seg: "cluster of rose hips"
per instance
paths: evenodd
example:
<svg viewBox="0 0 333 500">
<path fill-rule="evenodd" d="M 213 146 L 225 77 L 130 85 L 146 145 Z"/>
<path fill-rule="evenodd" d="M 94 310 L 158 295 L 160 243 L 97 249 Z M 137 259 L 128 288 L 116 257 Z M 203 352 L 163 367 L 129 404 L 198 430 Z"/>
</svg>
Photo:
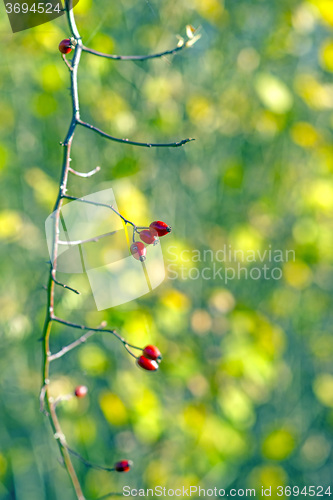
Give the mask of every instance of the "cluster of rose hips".
<svg viewBox="0 0 333 500">
<path fill-rule="evenodd" d="M 147 247 L 143 244 L 149 245 L 153 244 L 154 246 L 158 241 L 158 237 L 161 237 L 171 232 L 171 227 L 164 222 L 160 221 L 153 221 L 148 228 L 145 228 L 138 233 L 140 237 L 141 241 L 136 242 L 134 241 L 130 248 L 131 253 L 135 259 L 139 260 L 142 262 L 146 259 Z"/>
<path fill-rule="evenodd" d="M 137 358 L 137 362 L 138 366 L 139 366 L 145 370 L 150 371 L 155 371 L 159 368 L 159 364 L 162 359 L 162 356 L 159 350 L 156 346 L 152 345 L 148 345 L 142 350 L 143 354 L 139 357 Z"/>
</svg>

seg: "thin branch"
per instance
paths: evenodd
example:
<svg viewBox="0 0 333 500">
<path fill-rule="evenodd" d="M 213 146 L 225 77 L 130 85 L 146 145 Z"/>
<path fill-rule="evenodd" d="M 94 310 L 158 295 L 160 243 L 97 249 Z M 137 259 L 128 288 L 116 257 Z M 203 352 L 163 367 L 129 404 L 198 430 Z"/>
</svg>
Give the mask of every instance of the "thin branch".
<svg viewBox="0 0 333 500">
<path fill-rule="evenodd" d="M 94 126 L 79 119 L 77 120 L 77 124 L 87 128 L 94 131 L 100 135 L 110 140 L 120 143 L 127 144 L 135 146 L 151 148 L 152 147 L 168 147 L 173 148 L 180 147 L 186 144 L 195 140 L 192 138 L 188 138 L 177 142 L 169 143 L 154 143 L 140 142 L 132 141 L 128 139 L 123 139 L 117 138 L 106 133 L 100 129 Z"/>
<path fill-rule="evenodd" d="M 142 348 L 129 344 L 125 339 L 114 330 L 108 329 L 104 329 L 103 327 L 93 328 L 83 325 L 78 324 L 65 320 L 62 319 L 55 316 L 52 316 L 52 321 L 54 321 L 65 325 L 75 329 L 93 331 L 91 332 L 110 333 L 118 339 L 124 346 L 127 351 L 135 358 L 137 358 L 130 350 L 129 348 L 137 349 L 138 350 L 142 350 Z"/>
<path fill-rule="evenodd" d="M 86 178 L 93 176 L 93 175 L 101 170 L 101 168 L 102 167 L 98 166 L 96 168 L 86 173 L 79 172 L 75 170 L 70 167 L 69 166 L 69 171 L 73 174 L 79 177 Z"/>
<path fill-rule="evenodd" d="M 68 394 L 63 396 L 58 396 L 52 403 L 53 407 L 55 408 L 61 403 L 65 401 L 69 401 L 69 400 L 73 399 L 74 395 L 72 394 Z"/>
<path fill-rule="evenodd" d="M 67 60 L 65 55 L 63 54 L 62 53 L 62 58 L 66 65 L 70 71 L 73 71 L 73 67 L 71 65 Z"/>
<path fill-rule="evenodd" d="M 114 55 L 108 54 L 83 46 L 82 49 L 85 52 L 90 53 L 97 56 L 114 60 L 124 61 L 128 61 L 132 60 L 137 61 L 142 61 L 164 57 L 164 56 L 176 54 L 186 48 L 186 43 L 181 44 L 176 47 L 175 48 L 158 53 L 147 55 Z"/>
<path fill-rule="evenodd" d="M 47 385 L 45 385 L 47 384 L 43 385 L 41 389 L 39 398 L 40 402 L 40 411 L 46 415 L 47 416 L 49 416 L 49 414 L 45 409 L 45 397 Z"/>
<path fill-rule="evenodd" d="M 52 275 L 52 279 L 55 284 L 69 290 L 78 295 L 82 294 L 77 290 L 65 284 L 64 284 L 56 279 Z"/>
<path fill-rule="evenodd" d="M 76 246 L 81 244 L 93 242 L 96 242 L 103 238 L 114 235 L 118 231 L 114 231 L 112 232 L 106 233 L 93 238 L 88 239 L 86 240 L 66 241 L 59 240 L 58 243 L 58 245 L 72 246 Z"/>
<path fill-rule="evenodd" d="M 88 461 L 82 456 L 78 453 L 66 445 L 66 448 L 69 452 L 70 453 L 81 461 L 86 467 L 91 468 L 98 470 L 101 470 L 109 472 L 114 472 L 116 469 L 113 467 L 107 467 L 94 464 Z"/>
<path fill-rule="evenodd" d="M 195 29 L 190 25 L 186 25 L 186 39 L 180 36 L 178 36 L 179 41 L 176 47 L 168 50 L 157 53 L 145 55 L 116 55 L 108 54 L 83 46 L 82 49 L 85 52 L 90 53 L 96 56 L 105 58 L 113 60 L 124 61 L 143 61 L 152 59 L 161 58 L 169 55 L 173 55 L 183 50 L 192 46 L 201 38 L 201 34 Z"/>
<path fill-rule="evenodd" d="M 123 343 L 127 344 L 124 338 L 119 335 L 115 330 L 99 328 L 93 328 L 83 325 L 78 324 L 53 316 L 52 319 L 54 321 L 65 325 L 76 329 L 93 331 L 94 332 L 103 332 L 110 333 Z"/>
<path fill-rule="evenodd" d="M 90 200 L 85 199 L 83 198 L 79 198 L 72 196 L 64 194 L 62 197 L 63 198 L 89 204 L 96 206 L 98 206 L 105 207 L 110 209 L 115 213 L 127 224 L 129 224 L 136 228 L 135 224 L 127 219 L 118 212 L 113 206 L 113 205 L 97 202 Z"/>
<path fill-rule="evenodd" d="M 64 347 L 59 351 L 57 353 L 49 355 L 49 361 L 51 362 L 56 359 L 58 359 L 75 348 L 84 343 L 92 336 L 96 334 L 96 331 L 92 331 L 90 330 L 75 341 L 68 345 Z"/>
<path fill-rule="evenodd" d="M 127 219 L 116 210 L 113 206 L 112 204 L 111 207 L 111 208 L 116 215 L 117 215 L 122 219 L 125 224 L 128 224 L 132 225 L 134 229 L 136 229 L 136 225 L 134 223 Z"/>
</svg>

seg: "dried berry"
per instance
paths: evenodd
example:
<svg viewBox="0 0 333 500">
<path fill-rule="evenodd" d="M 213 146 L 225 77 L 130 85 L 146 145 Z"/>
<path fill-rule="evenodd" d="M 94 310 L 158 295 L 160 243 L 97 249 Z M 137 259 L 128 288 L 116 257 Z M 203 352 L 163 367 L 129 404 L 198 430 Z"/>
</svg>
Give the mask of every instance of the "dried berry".
<svg viewBox="0 0 333 500">
<path fill-rule="evenodd" d="M 158 362 L 162 359 L 162 356 L 159 350 L 156 346 L 152 345 L 147 345 L 143 350 L 143 356 L 149 359 L 154 360 Z"/>
<path fill-rule="evenodd" d="M 151 223 L 149 227 L 157 232 L 157 235 L 160 237 L 165 235 L 171 232 L 171 226 L 162 221 L 155 221 Z"/>
<path fill-rule="evenodd" d="M 114 469 L 118 472 L 127 472 L 130 470 L 132 463 L 131 461 L 127 460 L 121 460 L 114 465 Z"/>
<path fill-rule="evenodd" d="M 158 365 L 157 361 L 150 359 L 149 359 L 142 355 L 137 360 L 137 364 L 142 368 L 145 370 L 150 371 L 155 371 L 157 370 L 159 365 Z"/>
<path fill-rule="evenodd" d="M 146 257 L 146 253 L 147 251 L 145 245 L 141 242 L 136 242 L 131 245 L 130 250 L 134 258 L 138 259 L 136 260 L 144 261 Z"/>
<path fill-rule="evenodd" d="M 153 244 L 158 241 L 157 237 L 157 233 L 155 230 L 149 229 L 145 229 L 140 232 L 140 237 L 143 242 L 147 244 Z"/>
<path fill-rule="evenodd" d="M 76 387 L 74 392 L 76 397 L 78 398 L 82 398 L 86 396 L 88 392 L 88 388 L 85 386 L 81 385 Z"/>
<path fill-rule="evenodd" d="M 61 41 L 59 45 L 59 51 L 63 54 L 67 54 L 71 52 L 73 48 L 72 44 L 70 39 L 65 39 Z"/>
</svg>

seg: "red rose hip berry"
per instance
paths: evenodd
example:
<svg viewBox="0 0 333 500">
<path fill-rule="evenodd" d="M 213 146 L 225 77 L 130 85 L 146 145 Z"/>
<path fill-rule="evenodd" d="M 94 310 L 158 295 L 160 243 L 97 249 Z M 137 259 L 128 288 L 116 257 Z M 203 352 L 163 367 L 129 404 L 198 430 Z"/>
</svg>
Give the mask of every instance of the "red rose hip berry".
<svg viewBox="0 0 333 500">
<path fill-rule="evenodd" d="M 155 371 L 157 370 L 159 365 L 158 365 L 157 361 L 150 359 L 149 359 L 142 355 L 137 360 L 137 362 L 138 366 L 139 366 L 145 370 L 150 371 Z"/>
<path fill-rule="evenodd" d="M 121 460 L 114 465 L 114 469 L 118 472 L 127 472 L 130 470 L 132 463 L 131 461 L 127 460 Z"/>
<path fill-rule="evenodd" d="M 157 233 L 155 230 L 149 229 L 145 229 L 147 230 L 142 230 L 140 233 L 140 237 L 143 242 L 147 244 L 153 244 L 157 242 Z"/>
<path fill-rule="evenodd" d="M 154 360 L 158 362 L 162 359 L 162 356 L 159 350 L 156 346 L 152 345 L 147 345 L 143 350 L 143 356 L 149 359 Z"/>
<path fill-rule="evenodd" d="M 171 232 L 171 226 L 162 221 L 155 221 L 151 223 L 149 227 L 157 232 L 157 235 L 160 237 L 165 235 Z"/>
<path fill-rule="evenodd" d="M 59 51 L 63 54 L 67 54 L 71 52 L 73 47 L 70 39 L 65 39 L 61 41 L 59 45 Z"/>
<path fill-rule="evenodd" d="M 147 251 L 145 245 L 141 242 L 136 242 L 131 245 L 130 250 L 134 258 L 141 261 L 142 263 L 146 258 L 146 253 Z"/>
<path fill-rule="evenodd" d="M 76 397 L 78 398 L 82 398 L 86 396 L 88 392 L 88 388 L 85 386 L 81 385 L 76 387 L 74 392 Z"/>
</svg>

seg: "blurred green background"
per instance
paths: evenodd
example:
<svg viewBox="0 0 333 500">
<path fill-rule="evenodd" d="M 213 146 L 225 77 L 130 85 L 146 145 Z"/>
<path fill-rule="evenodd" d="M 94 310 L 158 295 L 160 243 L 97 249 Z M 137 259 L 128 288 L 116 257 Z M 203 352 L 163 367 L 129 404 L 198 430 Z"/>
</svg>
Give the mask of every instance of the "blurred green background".
<svg viewBox="0 0 333 500">
<path fill-rule="evenodd" d="M 82 118 L 117 136 L 157 142 L 196 137 L 196 142 L 175 150 L 147 150 L 111 143 L 86 130 L 78 130 L 73 144 L 72 167 L 85 172 L 100 164 L 102 171 L 90 179 L 70 178 L 70 193 L 78 196 L 91 193 L 120 180 L 130 199 L 118 200 L 123 215 L 144 225 L 155 219 L 167 220 L 174 230 L 162 243 L 166 265 L 177 255 L 176 269 L 184 268 L 184 278 L 168 279 L 152 293 L 131 303 L 101 312 L 77 310 L 72 293 L 58 289 L 57 312 L 65 318 L 93 325 L 105 320 L 137 345 L 157 344 L 165 356 L 157 374 L 142 372 L 115 338 L 99 335 L 51 366 L 54 395 L 71 392 L 78 383 L 89 386 L 89 397 L 59 407 L 59 416 L 70 445 L 92 462 L 111 465 L 121 457 L 134 460 L 133 470 L 125 475 L 89 470 L 74 459 L 87 499 L 93 500 L 110 491 L 120 491 L 123 485 L 139 487 L 200 485 L 204 487 L 239 488 L 282 485 L 329 485 L 332 480 L 333 381 L 332 295 L 333 291 L 333 143 L 333 0 L 257 0 L 177 0 L 123 0 L 119 2 L 80 0 L 75 13 L 84 44 L 104 52 L 145 54 L 174 47 L 188 24 L 201 28 L 202 40 L 181 55 L 142 63 L 108 61 L 83 53 L 79 74 Z M 12 36 L 4 9 L 1 5 L 0 116 L 0 223 L 1 257 L 0 498 L 23 500 L 70 500 L 75 498 L 65 472 L 58 462 L 58 451 L 47 419 L 40 414 L 38 396 L 41 379 L 41 332 L 45 311 L 48 254 L 44 234 L 44 222 L 54 206 L 61 166 L 61 146 L 71 117 L 68 72 L 58 53 L 58 42 L 69 35 L 65 18 Z M 226 245 L 243 250 L 295 250 L 296 259 L 272 264 L 282 270 L 282 279 L 233 279 L 226 284 L 222 279 L 192 279 L 187 275 L 214 263 L 187 261 L 192 250 L 217 252 Z M 55 325 L 52 338 L 53 352 L 78 337 L 78 333 Z M 249 269 L 264 263 L 240 263 Z"/>
</svg>

